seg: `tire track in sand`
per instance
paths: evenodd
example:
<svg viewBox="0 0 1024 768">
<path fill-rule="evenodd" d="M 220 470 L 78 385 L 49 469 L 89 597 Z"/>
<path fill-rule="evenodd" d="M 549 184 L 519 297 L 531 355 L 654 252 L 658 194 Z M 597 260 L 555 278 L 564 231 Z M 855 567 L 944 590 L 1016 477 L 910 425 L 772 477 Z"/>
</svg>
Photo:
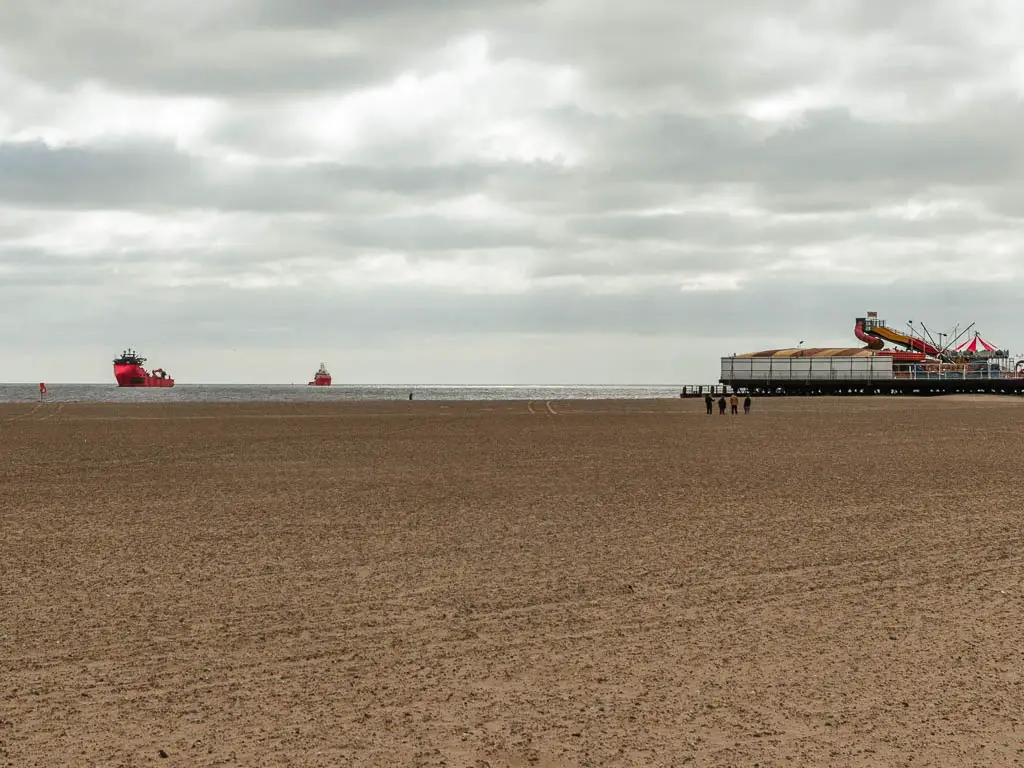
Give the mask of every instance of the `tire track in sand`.
<svg viewBox="0 0 1024 768">
<path fill-rule="evenodd" d="M 53 410 L 38 419 L 39 421 L 55 419 L 60 415 L 64 408 L 65 403 L 58 403 Z"/>
<path fill-rule="evenodd" d="M 28 418 L 38 411 L 44 404 L 41 402 L 36 404 L 26 412 L 2 420 L 7 423 L 18 421 Z"/>
<path fill-rule="evenodd" d="M 548 414 L 557 417 L 558 413 L 553 407 L 550 401 L 545 401 L 544 405 Z M 529 414 L 535 415 L 539 412 L 533 408 L 535 401 L 528 401 L 527 408 Z"/>
</svg>

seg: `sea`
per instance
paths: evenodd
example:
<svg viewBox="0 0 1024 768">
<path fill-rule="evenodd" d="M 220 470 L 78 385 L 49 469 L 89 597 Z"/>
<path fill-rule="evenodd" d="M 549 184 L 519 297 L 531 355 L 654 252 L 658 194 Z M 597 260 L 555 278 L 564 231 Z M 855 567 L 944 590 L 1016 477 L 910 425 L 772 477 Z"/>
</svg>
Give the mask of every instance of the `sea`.
<svg viewBox="0 0 1024 768">
<path fill-rule="evenodd" d="M 232 403 L 237 402 L 324 402 L 408 400 L 410 392 L 415 400 L 436 401 L 537 400 L 604 399 L 646 399 L 679 398 L 680 388 L 666 385 L 600 386 L 457 386 L 395 385 L 368 386 L 336 385 L 328 387 L 316 387 L 305 385 L 225 385 L 176 384 L 171 388 L 121 388 L 114 384 L 54 384 L 48 384 L 44 398 L 48 402 L 121 403 L 178 402 Z M 0 403 L 38 402 L 40 398 L 39 383 L 25 384 L 0 384 Z"/>
</svg>

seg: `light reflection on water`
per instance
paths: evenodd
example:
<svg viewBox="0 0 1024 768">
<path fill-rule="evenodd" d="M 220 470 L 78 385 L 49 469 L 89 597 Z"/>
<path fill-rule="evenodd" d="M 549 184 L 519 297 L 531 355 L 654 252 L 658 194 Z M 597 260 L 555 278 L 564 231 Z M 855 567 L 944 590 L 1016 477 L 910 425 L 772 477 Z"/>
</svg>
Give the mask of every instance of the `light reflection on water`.
<svg viewBox="0 0 1024 768">
<path fill-rule="evenodd" d="M 588 399 L 641 399 L 678 397 L 680 388 L 667 386 L 350 386 L 313 387 L 304 385 L 201 385 L 177 384 L 172 388 L 120 388 L 113 384 L 55 384 L 47 384 L 46 402 L 92 402 L 115 403 L 166 402 L 303 402 L 369 400 L 407 400 L 411 391 L 415 400 L 545 400 Z M 38 383 L 26 384 L 0 384 L 0 403 L 38 402 L 40 398 Z"/>
</svg>

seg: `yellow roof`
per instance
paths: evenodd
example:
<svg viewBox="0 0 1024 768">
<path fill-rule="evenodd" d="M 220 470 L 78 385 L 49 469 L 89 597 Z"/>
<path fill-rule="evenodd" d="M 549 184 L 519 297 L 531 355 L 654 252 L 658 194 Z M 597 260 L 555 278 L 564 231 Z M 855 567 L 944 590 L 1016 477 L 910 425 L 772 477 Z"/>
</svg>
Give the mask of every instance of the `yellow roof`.
<svg viewBox="0 0 1024 768">
<path fill-rule="evenodd" d="M 868 357 L 876 355 L 876 351 L 861 347 L 855 348 L 793 348 L 769 350 L 741 354 L 737 356 L 742 358 L 787 357 Z"/>
</svg>

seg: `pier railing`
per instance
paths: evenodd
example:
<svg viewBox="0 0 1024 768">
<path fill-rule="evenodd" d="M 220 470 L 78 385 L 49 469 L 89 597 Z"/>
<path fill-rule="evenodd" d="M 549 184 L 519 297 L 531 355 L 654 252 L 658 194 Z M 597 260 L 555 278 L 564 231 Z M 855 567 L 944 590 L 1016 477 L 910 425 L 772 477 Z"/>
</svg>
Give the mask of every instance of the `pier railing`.
<svg viewBox="0 0 1024 768">
<path fill-rule="evenodd" d="M 824 382 L 840 382 L 854 385 L 858 383 L 883 384 L 888 381 L 899 380 L 944 381 L 1000 380 L 1004 381 L 1024 379 L 1024 374 L 1005 369 L 994 371 L 989 370 L 975 371 L 966 370 L 952 371 L 925 371 L 897 368 L 892 371 L 877 375 L 870 371 L 865 371 L 860 375 L 853 375 L 848 371 L 829 371 L 815 372 L 813 376 L 782 375 L 776 376 L 769 375 L 750 378 L 735 377 L 734 381 L 744 386 L 755 381 L 758 385 L 785 384 L 805 384 L 812 385 Z M 684 388 L 682 396 L 698 396 L 707 393 L 716 394 L 732 392 L 730 385 L 719 385 L 713 386 L 688 386 Z"/>
<path fill-rule="evenodd" d="M 702 397 L 707 394 L 717 397 L 723 395 L 727 396 L 732 394 L 734 390 L 732 386 L 720 384 L 713 385 L 687 385 L 682 388 L 680 393 L 680 397 L 685 398 L 691 398 Z"/>
<path fill-rule="evenodd" d="M 896 368 L 893 372 L 893 378 L 904 380 L 1012 380 L 1022 378 L 1015 370 L 1002 369 L 966 370 L 924 371 L 913 369 L 906 370 Z"/>
</svg>

